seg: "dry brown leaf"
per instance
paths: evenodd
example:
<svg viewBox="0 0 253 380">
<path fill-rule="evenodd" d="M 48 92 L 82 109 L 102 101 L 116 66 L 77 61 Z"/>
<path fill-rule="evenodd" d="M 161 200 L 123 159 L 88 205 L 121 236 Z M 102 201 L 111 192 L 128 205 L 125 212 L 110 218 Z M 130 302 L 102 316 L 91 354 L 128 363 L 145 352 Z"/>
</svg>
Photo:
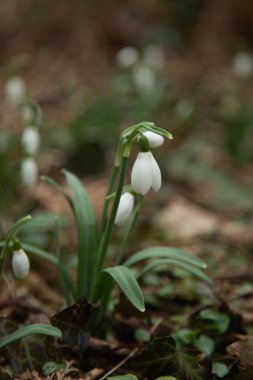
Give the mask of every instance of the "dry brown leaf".
<svg viewBox="0 0 253 380">
<path fill-rule="evenodd" d="M 217 231 L 219 225 L 219 221 L 218 217 L 214 214 L 194 204 L 186 199 L 182 197 L 174 197 L 164 209 L 163 211 L 158 214 L 157 221 L 160 226 L 164 229 L 167 229 L 178 237 L 181 238 L 192 238 L 200 235 L 213 233 Z"/>
</svg>

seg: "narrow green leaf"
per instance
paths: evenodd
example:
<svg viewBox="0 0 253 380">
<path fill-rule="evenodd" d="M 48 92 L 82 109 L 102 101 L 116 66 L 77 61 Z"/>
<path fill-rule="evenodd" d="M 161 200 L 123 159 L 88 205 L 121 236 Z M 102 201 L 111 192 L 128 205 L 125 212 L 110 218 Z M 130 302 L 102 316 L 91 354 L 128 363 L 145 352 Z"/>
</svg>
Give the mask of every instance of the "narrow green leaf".
<svg viewBox="0 0 253 380">
<path fill-rule="evenodd" d="M 93 272 L 95 260 L 95 256 L 97 247 L 96 218 L 91 204 L 88 195 L 79 179 L 75 175 L 65 170 L 62 172 L 65 174 L 67 182 L 71 189 L 72 193 L 73 211 L 76 221 L 78 232 L 78 256 L 77 279 L 77 296 L 84 295 L 89 298 L 91 289 Z"/>
<path fill-rule="evenodd" d="M 30 222 L 32 218 L 30 215 L 28 215 L 18 220 L 11 228 L 8 232 L 6 238 L 7 241 L 15 236 L 15 234 L 19 228 L 28 222 Z"/>
<path fill-rule="evenodd" d="M 175 259 L 179 261 L 185 262 L 199 267 L 204 269 L 208 266 L 201 260 L 191 255 L 180 249 L 160 246 L 154 246 L 156 247 L 151 247 L 140 251 L 131 256 L 128 260 L 125 261 L 124 265 L 130 266 L 140 261 L 149 259 L 154 258 L 162 257 L 170 259 Z"/>
<path fill-rule="evenodd" d="M 51 263 L 59 267 L 59 262 L 58 258 L 51 253 L 48 252 L 42 249 L 29 244 L 25 243 L 22 242 L 22 248 L 27 252 L 32 255 L 34 255 L 46 260 Z"/>
<path fill-rule="evenodd" d="M 74 299 L 76 298 L 76 291 L 73 284 L 72 280 L 65 266 L 62 265 L 60 269 L 60 263 L 58 258 L 51 253 L 48 252 L 42 249 L 29 244 L 25 243 L 22 242 L 22 246 L 26 252 L 27 252 L 31 255 L 34 255 L 41 258 L 46 260 L 51 263 L 57 266 L 58 269 L 61 270 L 61 274 L 63 277 L 66 285 L 71 294 Z"/>
<path fill-rule="evenodd" d="M 154 260 L 152 261 L 143 268 L 139 276 L 143 276 L 143 275 L 159 266 L 162 266 L 170 264 L 175 265 L 191 273 L 200 279 L 205 282 L 210 286 L 212 285 L 212 280 L 203 272 L 201 270 L 194 267 L 190 264 L 180 261 L 172 259 L 161 259 L 159 260 Z"/>
<path fill-rule="evenodd" d="M 15 341 L 23 338 L 30 335 L 39 334 L 48 335 L 60 338 L 62 337 L 62 335 L 61 331 L 57 328 L 53 326 L 45 324 L 33 324 L 26 326 L 22 327 L 10 334 L 0 339 L 0 349 L 9 344 Z"/>
<path fill-rule="evenodd" d="M 51 186 L 56 190 L 62 194 L 70 204 L 72 208 L 72 205 L 73 207 L 71 197 L 69 196 L 61 185 L 53 179 L 47 176 L 42 176 L 41 179 Z"/>
<path fill-rule="evenodd" d="M 105 269 L 103 271 L 109 274 L 115 281 L 129 300 L 137 309 L 141 311 L 145 311 L 144 298 L 141 290 L 136 279 L 135 278 L 132 272 L 127 267 L 123 266 L 116 266 L 114 267 Z"/>
</svg>

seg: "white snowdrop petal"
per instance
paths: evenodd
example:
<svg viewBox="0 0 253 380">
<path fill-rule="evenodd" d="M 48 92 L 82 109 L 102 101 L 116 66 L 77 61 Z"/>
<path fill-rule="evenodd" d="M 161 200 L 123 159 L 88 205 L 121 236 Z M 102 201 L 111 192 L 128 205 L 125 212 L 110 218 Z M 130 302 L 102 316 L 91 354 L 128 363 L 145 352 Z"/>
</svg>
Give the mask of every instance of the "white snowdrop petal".
<svg viewBox="0 0 253 380">
<path fill-rule="evenodd" d="M 151 152 L 140 152 L 138 155 L 133 167 L 131 175 L 131 183 L 133 190 L 137 193 L 144 195 L 148 192 L 151 187 L 153 179 L 152 178 L 152 156 Z"/>
<path fill-rule="evenodd" d="M 11 103 L 15 105 L 19 104 L 21 102 L 25 95 L 26 89 L 26 85 L 23 79 L 17 76 L 14 76 L 7 81 L 5 86 L 5 90 L 7 98 L 10 102 Z"/>
<path fill-rule="evenodd" d="M 119 225 L 119 226 L 124 224 L 127 220 L 131 213 L 133 209 L 134 203 L 134 197 L 131 193 L 127 192 L 123 194 L 122 193 L 119 204 L 115 220 L 115 224 Z"/>
<path fill-rule="evenodd" d="M 137 87 L 141 92 L 150 94 L 154 89 L 156 79 L 154 70 L 148 66 L 142 64 L 134 68 L 133 73 L 133 79 Z"/>
<path fill-rule="evenodd" d="M 34 159 L 30 158 L 25 158 L 21 163 L 21 173 L 22 181 L 24 185 L 29 187 L 35 185 L 38 179 L 38 168 L 36 163 Z"/>
<path fill-rule="evenodd" d="M 137 62 L 139 58 L 139 54 L 138 50 L 133 47 L 125 47 L 121 49 L 120 49 L 117 54 L 116 57 L 116 61 L 120 67 L 127 68 L 132 66 Z"/>
<path fill-rule="evenodd" d="M 151 148 L 153 148 L 161 146 L 164 142 L 164 137 L 158 134 L 151 131 L 147 131 L 142 134 L 148 139 Z"/>
<path fill-rule="evenodd" d="M 17 277 L 21 279 L 25 278 L 28 275 L 30 266 L 28 257 L 25 252 L 21 249 L 18 249 L 20 250 L 14 251 L 12 258 L 12 264 L 13 270 L 16 276 Z"/>
<path fill-rule="evenodd" d="M 162 181 L 161 178 L 161 172 L 159 167 L 157 163 L 152 154 L 151 153 L 152 157 L 151 159 L 152 163 L 152 187 L 154 191 L 158 192 L 160 190 Z"/>
<path fill-rule="evenodd" d="M 31 126 L 31 127 L 26 127 L 22 136 L 21 143 L 26 153 L 33 155 L 37 153 L 39 149 L 40 145 L 40 135 L 37 128 Z"/>
<path fill-rule="evenodd" d="M 249 53 L 245 52 L 239 52 L 234 58 L 232 63 L 232 67 L 235 74 L 243 79 L 247 79 L 248 78 L 252 75 L 253 69 L 253 61 L 252 57 Z"/>
</svg>

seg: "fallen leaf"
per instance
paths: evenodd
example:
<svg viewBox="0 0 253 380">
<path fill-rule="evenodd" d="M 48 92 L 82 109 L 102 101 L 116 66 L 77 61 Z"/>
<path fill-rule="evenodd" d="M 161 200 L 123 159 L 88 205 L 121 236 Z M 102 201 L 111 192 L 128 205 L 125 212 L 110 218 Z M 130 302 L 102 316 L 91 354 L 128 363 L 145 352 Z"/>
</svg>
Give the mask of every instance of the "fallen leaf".
<svg viewBox="0 0 253 380">
<path fill-rule="evenodd" d="M 50 318 L 52 325 L 59 328 L 62 332 L 63 336 L 63 340 L 73 348 L 75 352 L 82 353 L 89 346 L 90 342 L 90 334 L 83 329 L 88 321 L 91 314 L 92 306 L 88 303 L 86 298 L 82 296 L 77 301 L 77 302 L 59 312 Z"/>
<path fill-rule="evenodd" d="M 217 231 L 219 225 L 219 221 L 218 217 L 214 214 L 210 212 L 205 210 L 182 197 L 174 197 L 170 202 L 168 206 L 165 206 L 164 210 L 158 214 L 157 219 L 157 223 L 164 229 L 169 230 L 173 234 L 181 238 L 191 238 L 205 234 L 213 233 Z"/>
</svg>

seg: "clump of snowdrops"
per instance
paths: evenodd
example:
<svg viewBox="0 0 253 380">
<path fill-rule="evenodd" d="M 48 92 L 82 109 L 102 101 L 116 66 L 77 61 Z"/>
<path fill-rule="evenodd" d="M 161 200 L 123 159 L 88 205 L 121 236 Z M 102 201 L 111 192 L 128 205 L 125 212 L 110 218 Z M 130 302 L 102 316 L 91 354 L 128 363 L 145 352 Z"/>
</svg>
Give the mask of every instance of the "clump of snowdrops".
<svg viewBox="0 0 253 380">
<path fill-rule="evenodd" d="M 19 112 L 23 127 L 21 138 L 22 157 L 20 161 L 20 173 L 22 185 L 26 187 L 32 187 L 38 182 L 38 171 L 37 156 L 39 152 L 41 140 L 39 129 L 41 122 L 41 112 L 40 107 L 37 102 L 28 95 L 26 83 L 20 76 L 12 76 L 6 81 L 5 90 L 6 99 L 10 108 Z"/>
<path fill-rule="evenodd" d="M 66 304 L 70 304 L 81 296 L 85 296 L 89 303 L 98 305 L 102 312 L 112 311 L 110 302 L 115 294 L 114 289 L 116 283 L 133 306 L 142 312 L 145 310 L 144 297 L 138 282 L 141 277 L 155 269 L 169 265 L 175 265 L 193 274 L 210 285 L 210 278 L 201 270 L 207 267 L 201 260 L 192 256 L 177 248 L 165 247 L 149 247 L 138 252 L 126 259 L 124 253 L 132 231 L 143 206 L 143 200 L 150 190 L 159 191 L 162 183 L 161 172 L 151 150 L 163 144 L 165 139 L 172 139 L 172 135 L 164 129 L 158 128 L 153 122 L 144 122 L 131 126 L 122 132 L 118 144 L 113 168 L 99 222 L 97 223 L 93 209 L 87 193 L 79 179 L 73 173 L 63 170 L 67 182 L 71 190 L 70 196 L 61 185 L 48 177 L 43 177 L 44 180 L 62 194 L 68 202 L 76 221 L 78 240 L 76 276 L 76 282 L 71 278 L 68 268 L 61 258 L 60 248 L 57 256 L 36 247 L 23 243 L 17 242 L 16 235 L 18 228 L 24 223 L 28 222 L 31 217 L 25 217 L 16 223 L 9 232 L 4 243 L 0 259 L 1 266 L 9 248 L 13 253 L 13 270 L 17 277 L 23 277 L 29 273 L 29 262 L 24 250 L 30 255 L 36 255 L 42 257 L 58 267 L 61 277 L 62 286 L 66 300 Z M 113 266 L 107 267 L 107 261 L 108 251 L 113 230 L 118 226 L 123 226 L 125 234 L 120 245 L 115 253 Z M 131 183 L 125 183 L 128 160 L 134 145 L 139 146 L 139 152 L 131 171 Z M 48 325 L 50 329 L 49 334 L 60 336 L 59 330 Z M 132 271 L 134 265 L 141 262 L 145 263 L 134 270 L 138 277 Z"/>
</svg>

